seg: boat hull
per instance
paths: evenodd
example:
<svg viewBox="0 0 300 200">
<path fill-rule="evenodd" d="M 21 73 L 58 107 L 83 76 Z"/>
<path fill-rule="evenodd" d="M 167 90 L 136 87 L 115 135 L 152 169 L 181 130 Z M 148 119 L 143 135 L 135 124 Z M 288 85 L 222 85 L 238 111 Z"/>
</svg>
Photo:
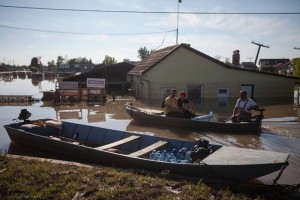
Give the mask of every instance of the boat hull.
<svg viewBox="0 0 300 200">
<path fill-rule="evenodd" d="M 261 121 L 252 121 L 248 123 L 238 123 L 224 122 L 224 120 L 221 122 L 217 122 L 201 121 L 181 118 L 167 117 L 163 115 L 159 114 L 152 114 L 145 112 L 140 109 L 133 106 L 125 105 L 125 109 L 129 116 L 139 123 L 144 124 L 160 125 L 172 127 L 194 128 L 198 130 L 205 131 L 232 133 L 260 133 L 261 129 Z"/>
<path fill-rule="evenodd" d="M 63 122 L 63 132 L 57 132 L 49 127 L 36 130 L 23 130 L 18 124 L 8 125 L 4 126 L 9 136 L 13 142 L 64 155 L 73 160 L 85 163 L 112 166 L 123 168 L 130 168 L 160 172 L 167 170 L 172 174 L 175 174 L 206 179 L 213 179 L 231 181 L 244 181 L 259 177 L 280 170 L 289 157 L 289 154 L 263 151 L 244 149 L 243 154 L 239 154 L 241 148 L 212 145 L 213 153 L 199 163 L 201 164 L 189 163 L 176 163 L 153 160 L 149 159 L 149 154 L 141 157 L 131 156 L 130 154 L 155 142 L 163 140 L 169 143 L 165 148 L 169 149 L 174 147 L 179 148 L 185 147 L 190 149 L 196 142 L 183 141 L 133 133 L 83 125 L 67 122 Z M 141 137 L 140 139 L 129 143 L 122 144 L 118 148 L 121 152 L 114 152 L 98 149 L 102 145 L 112 143 L 132 135 Z M 53 139 L 52 135 L 62 134 L 64 138 L 69 138 L 68 141 Z M 73 134 L 69 130 L 76 130 L 76 133 L 80 133 L 80 137 L 76 141 L 71 139 Z M 218 159 L 218 156 L 227 160 L 236 160 L 230 163 L 223 160 Z M 268 160 L 261 156 L 265 153 Z M 234 154 L 237 157 L 229 157 Z"/>
</svg>

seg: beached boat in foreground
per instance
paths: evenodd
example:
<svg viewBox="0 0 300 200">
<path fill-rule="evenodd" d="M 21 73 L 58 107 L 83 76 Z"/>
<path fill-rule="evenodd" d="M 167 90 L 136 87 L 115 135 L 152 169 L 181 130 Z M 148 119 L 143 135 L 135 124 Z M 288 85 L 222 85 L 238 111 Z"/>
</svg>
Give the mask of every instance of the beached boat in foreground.
<svg viewBox="0 0 300 200">
<path fill-rule="evenodd" d="M 125 104 L 124 106 L 127 113 L 131 117 L 136 121 L 142 124 L 164 125 L 165 126 L 174 127 L 174 126 L 178 127 L 195 128 L 202 131 L 222 132 L 239 133 L 260 133 L 261 129 L 261 123 L 263 116 L 262 111 L 263 113 L 264 109 L 259 110 L 260 114 L 254 117 L 251 122 L 236 123 L 232 123 L 230 119 L 222 117 L 215 116 L 213 121 L 204 120 L 198 119 L 199 120 L 181 118 L 167 117 L 161 112 L 153 112 L 146 109 L 140 108 L 136 106 L 128 104 Z"/>
<path fill-rule="evenodd" d="M 109 129 L 73 123 L 69 122 L 44 119 L 45 120 L 23 122 L 19 123 L 14 123 L 4 126 L 11 140 L 17 143 L 31 146 L 37 148 L 62 154 L 78 161 L 87 163 L 114 166 L 124 168 L 132 168 L 152 171 L 163 172 L 207 179 L 214 179 L 230 181 L 243 181 L 252 179 L 266 175 L 279 170 L 286 165 L 289 154 L 266 151 L 216 145 L 209 145 L 210 154 L 202 159 L 199 159 L 194 162 L 186 161 L 186 157 L 182 160 L 171 160 L 163 161 L 157 158 L 151 159 L 149 157 L 154 150 L 178 151 L 185 148 L 189 150 L 195 146 L 196 142 L 186 141 L 159 137 Z M 44 123 L 48 125 L 43 126 Z"/>
</svg>

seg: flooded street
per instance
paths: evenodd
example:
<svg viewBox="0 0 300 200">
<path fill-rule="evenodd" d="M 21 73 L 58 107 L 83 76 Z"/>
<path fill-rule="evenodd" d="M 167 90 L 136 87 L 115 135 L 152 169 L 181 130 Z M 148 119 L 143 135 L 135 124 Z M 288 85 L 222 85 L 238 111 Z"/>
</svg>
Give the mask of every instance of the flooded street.
<svg viewBox="0 0 300 200">
<path fill-rule="evenodd" d="M 289 165 L 282 175 L 278 183 L 285 184 L 296 184 L 300 183 L 300 124 L 298 120 L 300 115 L 300 108 L 296 109 L 292 104 L 278 105 L 271 104 L 263 107 L 266 109 L 262 132 L 261 134 L 240 134 L 220 133 L 204 132 L 195 130 L 169 127 L 148 126 L 144 126 L 132 121 L 125 111 L 123 106 L 126 102 L 130 102 L 154 109 L 160 109 L 159 107 L 147 106 L 129 97 L 118 97 L 115 102 L 110 99 L 103 105 L 89 106 L 84 102 L 68 106 L 52 106 L 50 102 L 21 103 L 23 104 L 11 103 L 0 103 L 0 151 L 16 154 L 46 157 L 51 155 L 48 153 L 36 151 L 36 150 L 14 144 L 10 140 L 3 126 L 13 122 L 13 119 L 17 118 L 21 109 L 26 109 L 32 113 L 31 120 L 42 118 L 51 118 L 95 126 L 128 131 L 136 132 L 164 137 L 188 140 L 193 141 L 200 138 L 207 139 L 210 143 L 231 146 L 274 151 L 288 153 L 290 154 Z M 11 82 L 0 81 L 0 95 L 19 94 L 28 94 L 32 95 L 36 98 L 42 98 L 42 91 L 55 90 L 55 80 L 41 80 L 37 83 L 29 79 L 20 79 L 16 78 Z M 277 172 L 271 176 L 266 176 L 258 179 L 269 185 L 279 172 Z M 218 110 L 213 110 L 218 114 Z"/>
</svg>

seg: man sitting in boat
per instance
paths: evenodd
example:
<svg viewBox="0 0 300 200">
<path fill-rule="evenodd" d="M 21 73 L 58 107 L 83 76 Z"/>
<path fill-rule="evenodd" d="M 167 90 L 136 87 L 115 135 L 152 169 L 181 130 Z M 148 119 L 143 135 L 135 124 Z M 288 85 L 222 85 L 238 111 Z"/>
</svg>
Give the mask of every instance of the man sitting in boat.
<svg viewBox="0 0 300 200">
<path fill-rule="evenodd" d="M 170 96 L 167 97 L 164 102 L 164 112 L 167 117 L 174 117 L 181 118 L 183 117 L 183 113 L 179 108 L 178 106 L 176 97 L 177 93 L 176 89 L 172 89 L 170 93 Z"/>
<path fill-rule="evenodd" d="M 177 103 L 179 108 L 183 113 L 183 117 L 188 119 L 192 119 L 190 118 L 195 117 L 195 109 L 194 105 L 191 101 L 187 99 L 187 95 L 183 90 L 180 94 L 180 96 L 177 100 Z"/>
<path fill-rule="evenodd" d="M 233 123 L 240 122 L 247 122 L 251 121 L 251 110 L 257 110 L 258 108 L 258 106 L 255 101 L 247 97 L 247 92 L 243 90 L 241 91 L 240 92 L 240 97 L 237 101 L 233 111 L 232 117 L 231 118 Z"/>
</svg>

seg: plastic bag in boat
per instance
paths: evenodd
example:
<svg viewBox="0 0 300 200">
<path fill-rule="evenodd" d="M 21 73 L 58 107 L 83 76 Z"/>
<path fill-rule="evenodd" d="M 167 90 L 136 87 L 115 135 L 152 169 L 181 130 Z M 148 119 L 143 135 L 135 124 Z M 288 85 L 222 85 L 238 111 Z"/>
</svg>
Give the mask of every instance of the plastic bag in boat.
<svg viewBox="0 0 300 200">
<path fill-rule="evenodd" d="M 203 121 L 213 122 L 216 121 L 216 113 L 215 115 L 212 111 L 207 115 L 198 116 L 194 118 L 192 118 L 192 120 Z"/>
</svg>

